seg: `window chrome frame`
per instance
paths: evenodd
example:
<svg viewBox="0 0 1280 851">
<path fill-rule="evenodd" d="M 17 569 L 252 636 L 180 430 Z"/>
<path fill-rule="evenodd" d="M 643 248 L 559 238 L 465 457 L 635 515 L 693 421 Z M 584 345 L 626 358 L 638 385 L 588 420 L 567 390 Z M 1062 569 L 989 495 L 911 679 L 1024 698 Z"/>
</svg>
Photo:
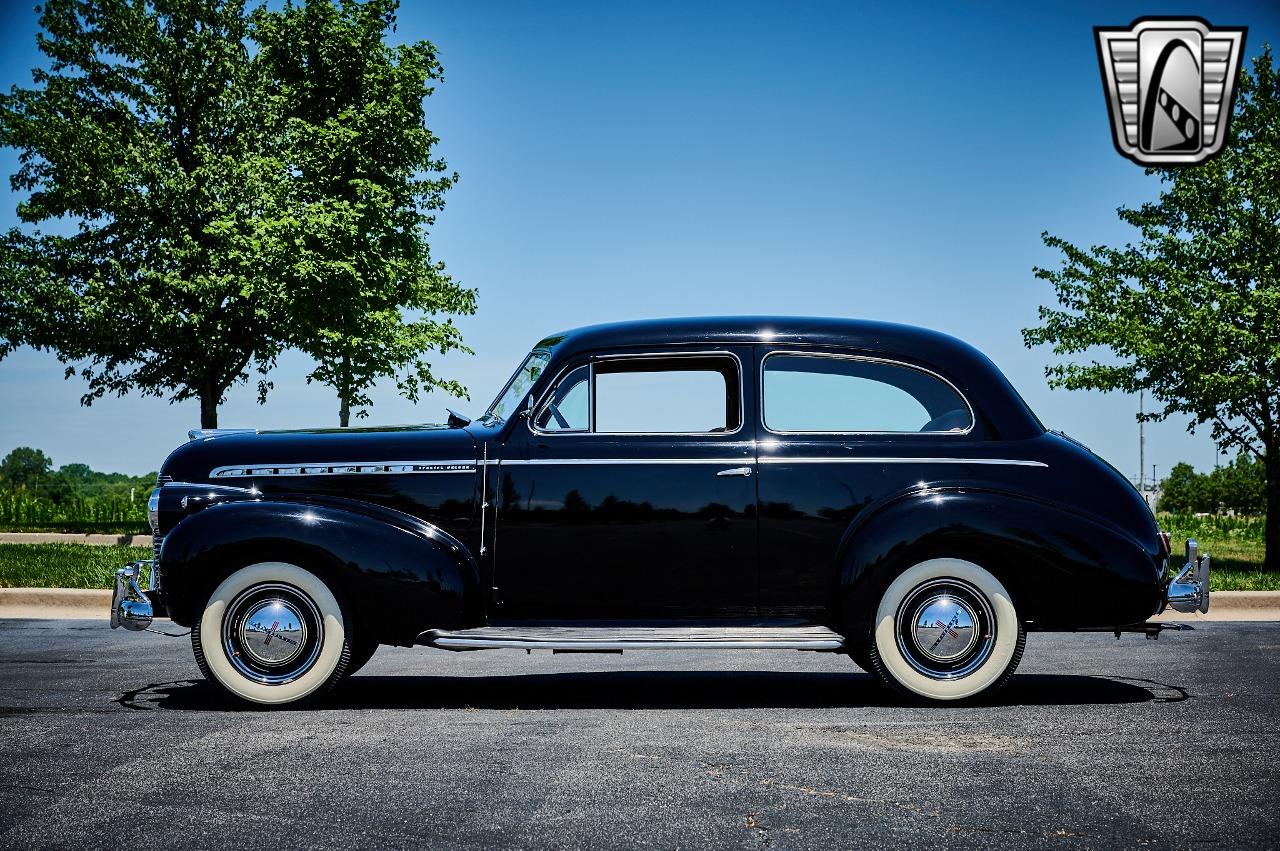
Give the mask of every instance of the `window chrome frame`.
<svg viewBox="0 0 1280 851">
<path fill-rule="evenodd" d="M 767 352 L 760 358 L 758 391 L 759 425 L 765 432 L 781 436 L 812 435 L 881 436 L 900 436 L 913 435 L 934 438 L 959 438 L 971 435 L 977 426 L 976 411 L 965 394 L 951 380 L 931 369 L 892 358 L 810 350 L 775 349 Z M 767 423 L 764 381 L 767 361 L 774 355 L 781 355 L 848 360 L 887 365 L 921 372 L 940 381 L 950 388 L 964 404 L 970 416 L 970 423 L 965 430 L 926 431 L 827 430 L 780 430 L 771 428 Z"/>
<path fill-rule="evenodd" d="M 506 422 L 519 415 L 520 411 L 514 411 L 507 417 L 491 413 L 492 409 L 505 395 L 518 378 L 521 370 L 529 359 L 538 354 L 545 353 L 547 357 L 547 365 L 549 365 L 554 356 L 554 352 L 548 348 L 535 346 L 529 353 L 523 356 L 517 368 L 503 385 L 491 403 L 480 417 L 478 421 L 486 421 L 495 417 L 501 421 Z M 526 390 L 525 397 L 529 396 L 530 392 Z M 538 379 L 532 383 L 536 384 Z"/>
<path fill-rule="evenodd" d="M 554 390 L 568 373 L 583 366 L 583 361 L 572 362 L 563 367 L 539 397 L 532 409 L 533 413 L 526 418 L 530 431 L 537 436 L 555 436 L 559 435 L 621 437 L 702 437 L 719 438 L 741 434 L 746 425 L 745 388 L 746 378 L 742 360 L 737 353 L 729 349 L 687 351 L 648 351 L 633 353 L 588 353 L 586 363 L 589 367 L 589 429 L 547 431 L 536 426 L 535 421 L 549 402 Z M 731 431 L 709 432 L 682 432 L 596 431 L 595 364 L 607 361 L 656 359 L 695 358 L 717 357 L 731 359 L 736 369 L 738 380 L 738 404 L 739 424 Z"/>
<path fill-rule="evenodd" d="M 577 435 L 594 433 L 595 415 L 594 394 L 595 362 L 593 358 L 585 363 L 572 363 L 561 370 L 539 399 L 538 403 L 532 406 L 528 417 L 529 427 L 535 434 L 544 435 L 570 434 Z M 551 406 L 554 393 L 563 379 L 585 365 L 588 370 L 588 425 L 584 428 L 560 429 L 551 430 L 538 427 L 535 422 Z"/>
</svg>

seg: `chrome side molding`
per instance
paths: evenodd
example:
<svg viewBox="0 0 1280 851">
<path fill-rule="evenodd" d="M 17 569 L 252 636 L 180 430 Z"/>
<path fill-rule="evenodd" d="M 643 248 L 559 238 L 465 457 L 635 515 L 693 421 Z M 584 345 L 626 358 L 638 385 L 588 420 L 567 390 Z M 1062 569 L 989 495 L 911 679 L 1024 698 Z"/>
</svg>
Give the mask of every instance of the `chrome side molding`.
<svg viewBox="0 0 1280 851">
<path fill-rule="evenodd" d="M 1210 557 L 1199 553 L 1198 543 L 1193 539 L 1186 539 L 1186 562 L 1180 571 L 1170 582 L 1166 592 L 1167 604 L 1177 611 L 1186 613 L 1198 611 L 1206 614 L 1209 608 L 1209 595 Z"/>
<path fill-rule="evenodd" d="M 221 466 L 210 470 L 209 477 L 214 479 L 235 478 L 359 475 L 469 473 L 474 472 L 477 466 L 476 461 L 467 459 L 436 461 L 387 461 L 321 462 L 281 464 L 275 463 Z"/>
</svg>

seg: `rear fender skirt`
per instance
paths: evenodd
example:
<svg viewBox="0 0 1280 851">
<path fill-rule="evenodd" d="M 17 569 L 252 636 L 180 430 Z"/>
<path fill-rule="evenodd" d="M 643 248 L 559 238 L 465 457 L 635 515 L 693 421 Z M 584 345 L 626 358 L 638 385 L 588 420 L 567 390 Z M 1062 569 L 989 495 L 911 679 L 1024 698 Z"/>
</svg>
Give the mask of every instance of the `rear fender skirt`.
<svg viewBox="0 0 1280 851">
<path fill-rule="evenodd" d="M 937 557 L 965 558 L 981 565 L 999 577 L 1013 595 L 1020 617 L 1043 629 L 1107 626 L 1144 621 L 1158 607 L 1164 568 L 1154 551 L 1147 551 L 1131 537 L 1088 518 L 1037 500 L 1000 492 L 956 489 L 925 489 L 898 497 L 851 527 L 842 549 L 837 596 L 844 635 L 866 635 L 881 593 L 898 573 L 918 562 Z"/>
<path fill-rule="evenodd" d="M 479 622 L 482 604 L 478 566 L 463 544 L 440 529 L 408 516 L 402 524 L 331 505 L 264 499 L 215 504 L 184 519 L 165 535 L 161 560 L 165 597 L 171 618 L 188 627 L 198 616 L 210 591 L 231 571 L 259 561 L 284 560 L 319 574 L 354 613 L 358 625 L 382 643 L 409 645 L 424 629 L 468 627 Z"/>
</svg>

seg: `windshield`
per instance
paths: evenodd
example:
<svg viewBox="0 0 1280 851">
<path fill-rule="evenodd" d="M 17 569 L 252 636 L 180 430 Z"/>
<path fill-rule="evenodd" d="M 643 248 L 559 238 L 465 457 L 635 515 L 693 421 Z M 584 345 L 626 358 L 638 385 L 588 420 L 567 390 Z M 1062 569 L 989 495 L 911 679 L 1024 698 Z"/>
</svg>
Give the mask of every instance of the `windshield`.
<svg viewBox="0 0 1280 851">
<path fill-rule="evenodd" d="M 535 350 L 524 361 L 486 412 L 485 419 L 497 417 L 505 421 L 514 413 L 530 389 L 541 375 L 550 359 L 550 352 L 543 350 Z"/>
</svg>

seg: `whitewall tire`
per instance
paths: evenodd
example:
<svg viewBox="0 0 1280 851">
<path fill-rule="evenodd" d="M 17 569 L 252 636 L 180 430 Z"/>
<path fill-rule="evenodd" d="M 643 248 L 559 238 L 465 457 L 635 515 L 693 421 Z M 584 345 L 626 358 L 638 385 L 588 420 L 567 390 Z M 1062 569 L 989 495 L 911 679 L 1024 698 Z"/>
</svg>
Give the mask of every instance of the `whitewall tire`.
<svg viewBox="0 0 1280 851">
<path fill-rule="evenodd" d="M 927 700 L 947 702 L 970 698 L 1002 686 L 1016 669 L 1025 645 L 1025 631 L 1007 589 L 994 575 L 973 562 L 952 558 L 937 558 L 915 564 L 894 579 L 882 596 L 875 617 L 868 655 L 875 672 L 895 689 Z"/>
<path fill-rule="evenodd" d="M 204 676 L 237 698 L 257 704 L 274 705 L 292 703 L 327 690 L 342 677 L 351 659 L 349 627 L 337 599 L 322 579 L 298 566 L 282 562 L 264 562 L 247 566 L 229 575 L 212 593 L 191 634 L 196 660 Z"/>
</svg>

